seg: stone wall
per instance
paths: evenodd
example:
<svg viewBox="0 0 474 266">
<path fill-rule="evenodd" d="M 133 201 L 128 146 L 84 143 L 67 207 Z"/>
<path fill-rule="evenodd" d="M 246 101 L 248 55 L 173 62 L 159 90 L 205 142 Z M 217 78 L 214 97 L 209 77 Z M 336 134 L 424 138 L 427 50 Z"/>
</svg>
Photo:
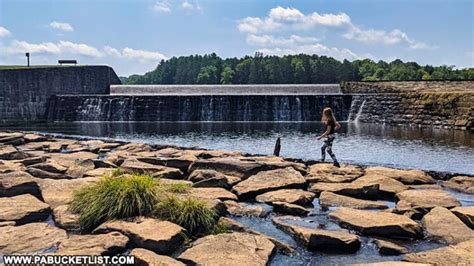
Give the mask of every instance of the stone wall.
<svg viewBox="0 0 474 266">
<path fill-rule="evenodd" d="M 109 94 L 109 84 L 121 84 L 113 69 L 107 66 L 75 66 L 55 67 L 36 67 L 18 69 L 0 70 L 0 122 L 40 121 L 46 119 L 47 107 L 52 95 L 105 94 Z"/>
<path fill-rule="evenodd" d="M 348 81 L 341 83 L 341 88 L 343 93 L 351 94 L 368 93 L 387 93 L 410 92 L 461 92 L 474 93 L 474 81 L 388 81 L 366 82 L 356 82 Z"/>
</svg>

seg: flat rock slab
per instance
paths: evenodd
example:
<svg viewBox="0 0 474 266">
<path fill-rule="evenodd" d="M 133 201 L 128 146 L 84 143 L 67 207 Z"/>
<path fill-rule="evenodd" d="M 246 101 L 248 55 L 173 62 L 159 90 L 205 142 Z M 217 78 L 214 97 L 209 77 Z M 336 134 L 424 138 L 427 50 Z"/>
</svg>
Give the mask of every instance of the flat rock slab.
<svg viewBox="0 0 474 266">
<path fill-rule="evenodd" d="M 189 192 L 190 195 L 194 197 L 205 199 L 210 199 L 229 200 L 237 200 L 237 196 L 233 193 L 222 188 L 192 188 Z"/>
<path fill-rule="evenodd" d="M 232 200 L 231 200 L 224 201 L 225 206 L 226 205 L 228 213 L 235 216 L 245 216 L 264 217 L 270 214 L 271 210 L 260 205 L 253 205 L 245 203 L 233 201 Z"/>
<path fill-rule="evenodd" d="M 91 256 L 108 255 L 108 256 L 117 254 L 118 253 L 124 251 L 129 240 L 127 236 L 124 235 L 119 232 L 111 232 L 106 234 L 86 235 L 72 235 L 66 240 L 62 241 L 58 247 L 56 254 L 65 255 L 87 255 Z"/>
<path fill-rule="evenodd" d="M 268 192 L 257 196 L 256 199 L 257 201 L 266 203 L 277 202 L 285 202 L 298 205 L 305 206 L 310 205 L 315 197 L 315 193 L 310 192 L 299 189 L 281 189 L 274 191 Z"/>
<path fill-rule="evenodd" d="M 199 169 L 194 171 L 189 175 L 188 180 L 192 181 L 194 187 L 219 187 L 227 189 L 230 189 L 232 186 L 241 181 L 242 180 L 238 177 L 227 175 L 218 172 L 214 170 L 207 169 L 201 170 Z"/>
<path fill-rule="evenodd" d="M 51 226 L 46 223 L 31 223 L 19 226 L 6 226 L 0 227 L 0 235 L 3 239 L 0 243 L 0 254 L 26 254 L 44 251 L 53 247 L 59 243 L 67 239 L 66 231 L 56 227 Z"/>
<path fill-rule="evenodd" d="M 67 169 L 66 173 L 67 175 L 72 177 L 73 178 L 83 178 L 86 172 L 90 171 L 95 169 L 95 164 L 93 160 L 91 159 L 82 159 L 80 160 L 76 160 L 74 164 Z"/>
<path fill-rule="evenodd" d="M 51 173 L 62 174 L 66 172 L 68 168 L 60 164 L 53 160 L 49 160 L 49 161 L 36 164 L 29 166 L 32 168 L 34 168 L 49 172 Z"/>
<path fill-rule="evenodd" d="M 385 203 L 376 201 L 364 200 L 350 197 L 336 194 L 328 191 L 323 191 L 320 195 L 319 202 L 322 207 L 349 207 L 357 209 L 386 209 L 389 207 Z"/>
<path fill-rule="evenodd" d="M 285 202 L 272 202 L 271 204 L 273 207 L 273 211 L 277 213 L 293 215 L 302 216 L 306 216 L 311 211 L 299 205 L 289 203 Z"/>
<path fill-rule="evenodd" d="M 39 199 L 42 199 L 40 189 L 38 185 L 30 174 L 20 171 L 11 172 L 0 174 L 0 197 L 10 197 L 19 195 L 24 194 L 29 194 L 33 195 Z"/>
<path fill-rule="evenodd" d="M 282 189 L 298 188 L 302 188 L 305 186 L 306 182 L 304 178 L 301 173 L 297 171 L 290 167 L 286 168 L 260 172 L 239 183 L 233 187 L 233 191 L 242 199 L 254 198 L 256 196 L 270 191 Z"/>
<path fill-rule="evenodd" d="M 365 185 L 367 184 L 341 183 L 325 183 L 319 182 L 321 183 L 317 183 L 311 184 L 310 190 L 318 195 L 324 191 L 326 191 L 341 195 L 364 199 L 377 199 L 379 196 L 379 185 L 377 184 Z"/>
<path fill-rule="evenodd" d="M 171 257 L 160 255 L 157 254 L 149 250 L 140 248 L 134 248 L 130 253 L 130 255 L 135 257 L 135 265 L 140 266 L 185 266 L 185 264 Z"/>
<path fill-rule="evenodd" d="M 16 196 L 0 198 L 0 222 L 7 221 L 15 221 L 18 225 L 27 223 L 32 222 L 44 221 L 49 217 L 51 210 L 49 205 L 39 200 L 35 197 L 29 194 L 24 194 Z"/>
<path fill-rule="evenodd" d="M 401 201 L 405 201 L 411 204 L 412 207 L 416 209 L 423 209 L 428 210 L 437 207 L 453 208 L 454 207 L 461 206 L 460 202 L 455 198 L 445 191 L 439 190 L 407 190 L 396 194 L 396 198 Z"/>
<path fill-rule="evenodd" d="M 433 265 L 470 265 L 474 260 L 474 239 L 469 240 L 458 244 L 431 250 L 422 252 L 406 254 L 403 259 L 403 260 L 411 262 L 432 264 Z"/>
<path fill-rule="evenodd" d="M 0 160 L 0 174 L 5 173 L 16 171 L 24 171 L 25 167 L 20 163 L 17 163 L 21 160 Z"/>
<path fill-rule="evenodd" d="M 26 170 L 28 173 L 35 177 L 45 179 L 71 179 L 74 178 L 66 174 L 49 172 L 44 170 L 32 167 L 28 167 Z"/>
<path fill-rule="evenodd" d="M 362 185 L 379 185 L 379 195 L 376 197 L 379 199 L 384 199 L 393 200 L 395 195 L 400 192 L 404 191 L 409 188 L 401 182 L 391 178 L 383 176 L 371 174 L 369 174 L 361 177 L 354 181 L 353 184 Z"/>
<path fill-rule="evenodd" d="M 14 160 L 23 159 L 27 157 L 27 156 L 24 152 L 17 150 L 14 146 L 10 145 L 1 145 L 0 148 L 0 159 L 5 160 Z"/>
<path fill-rule="evenodd" d="M 66 153 L 48 153 L 45 155 L 54 160 L 62 165 L 66 167 L 71 167 L 75 165 L 77 160 L 97 159 L 98 155 L 94 153 L 86 151 L 80 151 L 82 152 Z"/>
<path fill-rule="evenodd" d="M 432 238 L 440 240 L 449 244 L 456 244 L 470 239 L 474 239 L 474 231 L 462 222 L 459 218 L 446 208 L 440 207 L 434 207 L 429 213 L 424 216 L 422 220 L 422 224 L 428 234 Z"/>
<path fill-rule="evenodd" d="M 340 223 L 341 225 L 349 227 L 359 231 L 364 234 L 369 235 L 375 235 L 390 238 L 420 238 L 422 235 L 422 229 L 420 225 L 406 216 L 385 212 L 379 212 L 353 209 L 351 208 L 341 207 L 329 214 L 330 218 Z"/>
<path fill-rule="evenodd" d="M 272 221 L 277 227 L 291 235 L 298 241 L 302 243 L 308 250 L 317 251 L 324 251 L 333 253 L 356 252 L 360 247 L 361 243 L 357 235 L 352 234 L 345 230 L 326 230 L 313 228 L 292 224 L 287 221 L 298 220 L 298 218 L 290 216 L 274 217 Z"/>
<path fill-rule="evenodd" d="M 94 233 L 105 233 L 113 231 L 117 231 L 129 237 L 133 245 L 137 247 L 148 249 L 160 254 L 168 255 L 174 252 L 183 242 L 183 238 L 182 234 L 186 231 L 183 228 L 171 222 L 148 218 L 144 218 L 133 221 L 117 220 L 104 223 L 94 230 Z"/>
<path fill-rule="evenodd" d="M 474 194 L 474 177 L 464 176 L 455 176 L 448 180 L 449 181 L 444 181 L 442 185 L 445 187 L 461 192 L 469 194 Z"/>
<path fill-rule="evenodd" d="M 418 184 L 435 184 L 436 180 L 426 173 L 420 170 L 405 170 L 376 166 L 378 167 L 370 167 L 366 169 L 366 174 L 380 175 L 392 178 L 397 180 L 405 184 L 411 185 Z"/>
<path fill-rule="evenodd" d="M 305 176 L 306 180 L 311 183 L 316 182 L 336 183 L 345 182 L 350 182 L 356 179 L 364 174 L 364 171 L 361 167 L 353 165 L 341 165 L 341 167 L 336 167 L 332 164 L 326 163 L 321 163 L 319 164 L 315 164 L 309 167 L 308 175 Z"/>
<path fill-rule="evenodd" d="M 375 239 L 374 241 L 378 248 L 380 254 L 394 256 L 407 253 L 409 251 L 405 247 L 390 241 L 386 240 L 379 239 Z"/>
<path fill-rule="evenodd" d="M 269 240 L 263 236 L 256 235 L 248 233 L 243 233 L 236 232 L 232 233 L 228 233 L 215 235 L 211 235 L 201 238 L 194 242 L 192 246 L 183 252 L 179 257 L 179 259 L 200 265 L 232 265 L 239 266 L 243 265 L 250 266 L 263 266 L 268 264 L 275 250 L 275 245 Z"/>
<path fill-rule="evenodd" d="M 157 177 L 175 179 L 182 179 L 183 175 L 182 171 L 177 168 L 173 168 L 159 165 L 155 165 L 147 163 L 141 162 L 135 159 L 127 159 L 119 166 L 126 172 L 132 173 L 149 174 Z"/>
<path fill-rule="evenodd" d="M 81 230 L 79 220 L 80 216 L 78 214 L 72 213 L 69 209 L 68 205 L 62 205 L 53 209 L 53 218 L 57 226 L 64 229 L 68 231 L 77 231 Z"/>
<path fill-rule="evenodd" d="M 456 207 L 450 210 L 456 215 L 456 216 L 468 226 L 472 229 L 474 230 L 474 206 L 470 206 L 468 207 Z"/>
</svg>

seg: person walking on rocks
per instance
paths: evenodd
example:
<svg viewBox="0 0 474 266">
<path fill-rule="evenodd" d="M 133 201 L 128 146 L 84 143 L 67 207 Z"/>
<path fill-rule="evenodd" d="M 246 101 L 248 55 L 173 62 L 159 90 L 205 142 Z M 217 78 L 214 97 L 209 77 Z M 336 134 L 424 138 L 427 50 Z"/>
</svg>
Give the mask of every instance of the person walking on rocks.
<svg viewBox="0 0 474 266">
<path fill-rule="evenodd" d="M 332 110 L 330 107 L 324 108 L 321 121 L 325 124 L 325 132 L 321 136 L 317 137 L 317 140 L 320 140 L 324 138 L 324 143 L 321 148 L 322 157 L 321 161 L 325 162 L 326 151 L 331 157 L 333 161 L 334 166 L 340 167 L 335 155 L 332 151 L 332 147 L 335 136 L 335 131 L 339 129 L 341 126 L 336 120 Z"/>
</svg>

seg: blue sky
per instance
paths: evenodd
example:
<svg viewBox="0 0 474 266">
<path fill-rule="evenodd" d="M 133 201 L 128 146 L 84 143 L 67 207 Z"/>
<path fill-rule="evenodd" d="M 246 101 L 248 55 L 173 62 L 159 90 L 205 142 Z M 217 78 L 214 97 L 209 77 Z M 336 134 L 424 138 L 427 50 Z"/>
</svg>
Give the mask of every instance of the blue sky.
<svg viewBox="0 0 474 266">
<path fill-rule="evenodd" d="M 60 0 L 0 0 L 0 64 L 25 64 L 24 52 L 29 51 L 32 55 L 32 64 L 55 64 L 58 59 L 76 59 L 82 64 L 106 64 L 112 66 L 120 76 L 149 71 L 155 68 L 159 61 L 174 56 L 215 52 L 222 57 L 239 57 L 261 51 L 265 54 L 283 54 L 306 53 L 332 56 L 338 59 L 370 58 L 374 60 L 392 60 L 398 57 L 404 61 L 414 61 L 424 64 L 440 65 L 444 64 L 459 67 L 474 67 L 474 0 L 454 0 L 450 1 L 432 0 L 311 0 L 306 1 L 232 0 L 178 0 L 144 1 L 120 0 L 114 1 Z"/>
</svg>

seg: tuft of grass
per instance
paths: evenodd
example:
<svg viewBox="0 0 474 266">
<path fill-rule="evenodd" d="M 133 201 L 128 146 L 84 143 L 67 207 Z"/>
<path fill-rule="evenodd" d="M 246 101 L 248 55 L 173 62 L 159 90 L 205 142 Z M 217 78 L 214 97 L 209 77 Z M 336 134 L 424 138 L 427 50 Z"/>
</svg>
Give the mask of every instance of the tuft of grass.
<svg viewBox="0 0 474 266">
<path fill-rule="evenodd" d="M 171 183 L 167 184 L 159 183 L 160 188 L 161 188 L 166 192 L 174 193 L 179 194 L 183 194 L 189 192 L 191 188 L 191 185 L 184 183 Z"/>
<path fill-rule="evenodd" d="M 75 192 L 70 207 L 71 211 L 80 214 L 79 221 L 82 229 L 88 231 L 93 229 L 102 223 L 108 220 L 132 217 L 137 216 L 147 216 L 151 214 L 157 203 L 157 182 L 153 177 L 146 175 L 132 174 L 134 175 L 125 175 L 118 177 L 111 176 L 105 177 L 96 183 L 82 188 Z"/>
<path fill-rule="evenodd" d="M 119 167 L 114 169 L 113 170 L 110 175 L 113 177 L 117 177 L 120 176 L 124 174 L 123 170 Z"/>
<path fill-rule="evenodd" d="M 171 195 L 161 200 L 157 205 L 154 211 L 154 214 L 157 218 L 167 220 L 177 224 L 185 228 L 190 235 L 197 235 L 206 234 L 212 231 L 215 226 L 216 222 L 218 216 L 214 210 L 208 207 L 204 201 L 193 198 L 181 198 Z"/>
<path fill-rule="evenodd" d="M 213 234 L 219 234 L 228 233 L 229 231 L 226 225 L 220 222 L 218 222 L 213 228 L 210 233 Z"/>
</svg>

